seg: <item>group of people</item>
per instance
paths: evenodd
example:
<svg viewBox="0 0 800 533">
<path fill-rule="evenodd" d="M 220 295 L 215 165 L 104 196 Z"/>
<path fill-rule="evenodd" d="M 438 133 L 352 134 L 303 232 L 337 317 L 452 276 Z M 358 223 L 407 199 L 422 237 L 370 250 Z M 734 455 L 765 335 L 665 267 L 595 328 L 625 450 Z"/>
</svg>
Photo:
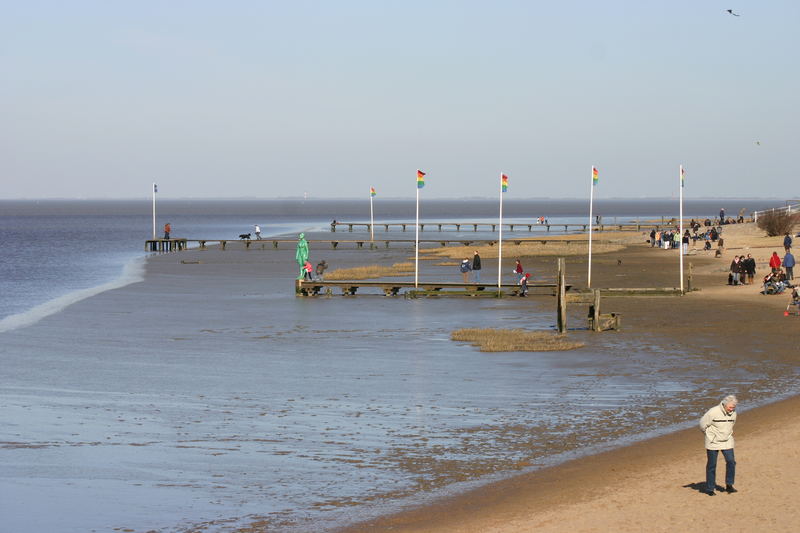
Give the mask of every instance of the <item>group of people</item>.
<svg viewBox="0 0 800 533">
<path fill-rule="evenodd" d="M 480 275 L 482 268 L 481 259 L 478 251 L 475 250 L 471 261 L 467 256 L 462 260 L 459 266 L 459 270 L 462 275 L 463 283 L 470 283 L 470 272 L 473 272 L 473 283 L 480 283 Z M 519 292 L 519 296 L 527 296 L 528 290 L 527 282 L 530 277 L 530 273 L 526 273 L 519 259 L 516 259 L 513 271 L 517 278 L 517 282 L 521 287 Z"/>
<path fill-rule="evenodd" d="M 303 266 L 303 279 L 306 281 L 324 281 L 324 272 L 329 268 L 325 260 L 320 261 L 316 266 L 316 270 L 310 261 L 306 260 Z M 316 276 L 311 275 L 315 272 Z"/>
<path fill-rule="evenodd" d="M 750 253 L 745 256 L 735 256 L 730 265 L 728 281 L 728 285 L 743 285 L 752 284 L 755 276 L 756 268 L 756 262 Z"/>
<path fill-rule="evenodd" d="M 676 249 L 682 246 L 684 255 L 688 252 L 688 245 L 691 238 L 688 228 L 685 230 L 682 237 L 679 229 L 671 230 L 658 230 L 652 229 L 650 235 L 650 239 L 651 247 L 657 247 L 665 249 Z"/>
</svg>

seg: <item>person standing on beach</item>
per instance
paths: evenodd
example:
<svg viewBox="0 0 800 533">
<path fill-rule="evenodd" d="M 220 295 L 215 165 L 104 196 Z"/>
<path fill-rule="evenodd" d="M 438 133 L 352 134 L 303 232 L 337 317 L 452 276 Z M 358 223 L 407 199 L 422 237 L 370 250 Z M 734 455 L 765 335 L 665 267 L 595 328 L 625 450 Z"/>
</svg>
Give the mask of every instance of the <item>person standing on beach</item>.
<svg viewBox="0 0 800 533">
<path fill-rule="evenodd" d="M 720 225 L 724 225 L 725 223 L 725 212 L 724 208 L 721 208 L 719 213 Z"/>
<path fill-rule="evenodd" d="M 790 251 L 787 251 L 784 256 L 783 261 L 783 266 L 785 267 L 787 280 L 793 280 L 793 268 L 795 265 L 795 259 L 793 255 Z"/>
<path fill-rule="evenodd" d="M 783 242 L 785 250 L 785 252 L 789 253 L 792 246 L 792 238 L 788 232 L 785 235 Z"/>
<path fill-rule="evenodd" d="M 756 262 L 754 258 L 753 258 L 751 254 L 747 254 L 745 261 L 745 267 L 748 280 L 748 283 L 751 284 L 754 282 L 754 278 L 756 271 Z"/>
<path fill-rule="evenodd" d="M 164 239 L 170 239 L 171 228 L 171 224 L 169 222 L 165 224 L 164 229 Z"/>
<path fill-rule="evenodd" d="M 480 283 L 480 272 L 482 267 L 481 264 L 481 259 L 477 250 L 474 250 L 474 256 L 472 262 L 472 270 L 474 273 L 474 279 L 475 283 Z"/>
<path fill-rule="evenodd" d="M 470 261 L 468 258 L 464 258 L 460 265 L 460 271 L 462 274 L 464 284 L 469 282 L 469 274 L 471 267 Z"/>
<path fill-rule="evenodd" d="M 735 466 L 733 428 L 737 418 L 736 408 L 738 401 L 735 395 L 728 395 L 717 405 L 708 410 L 700 420 L 699 425 L 705 436 L 705 446 L 707 454 L 706 477 L 706 489 L 704 493 L 710 496 L 714 496 L 716 487 L 716 466 L 719 451 L 721 451 L 726 462 L 725 491 L 729 493 L 739 492 L 734 488 L 735 476 Z"/>
<path fill-rule="evenodd" d="M 773 273 L 776 273 L 780 271 L 781 261 L 780 257 L 778 256 L 777 252 L 773 252 L 769 262 L 769 266 L 770 266 Z"/>
</svg>

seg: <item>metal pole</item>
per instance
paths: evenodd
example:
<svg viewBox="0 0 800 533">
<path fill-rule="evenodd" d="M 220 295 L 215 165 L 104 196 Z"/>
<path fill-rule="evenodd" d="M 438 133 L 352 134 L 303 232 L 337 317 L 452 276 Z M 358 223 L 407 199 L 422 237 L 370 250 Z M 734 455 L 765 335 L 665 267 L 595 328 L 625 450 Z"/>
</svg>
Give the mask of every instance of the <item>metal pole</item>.
<svg viewBox="0 0 800 533">
<path fill-rule="evenodd" d="M 370 218 L 371 222 L 370 223 L 371 241 L 374 241 L 374 226 L 373 205 L 373 198 L 371 190 L 370 192 Z"/>
<path fill-rule="evenodd" d="M 498 252 L 498 278 L 497 282 L 498 286 L 498 293 L 501 289 L 502 281 L 502 229 L 503 207 L 503 203 L 502 180 L 503 175 L 501 172 L 500 179 L 501 184 L 500 187 L 500 197 L 499 220 L 498 229 L 499 227 Z"/>
<path fill-rule="evenodd" d="M 152 225 L 153 235 L 152 237 L 154 241 L 156 238 L 156 200 L 157 184 L 153 182 L 152 187 Z"/>
<path fill-rule="evenodd" d="M 684 177 L 683 165 L 680 165 L 679 170 L 679 244 L 679 254 L 680 258 L 679 262 L 680 276 L 680 285 L 681 293 L 684 294 L 684 262 L 683 239 L 683 199 Z"/>
<path fill-rule="evenodd" d="M 589 224 L 589 233 L 588 262 L 587 288 L 591 288 L 591 277 L 592 255 L 592 244 L 593 222 L 593 202 L 594 180 L 594 174 L 595 168 L 593 165 L 591 169 L 590 190 L 590 201 Z"/>
<path fill-rule="evenodd" d="M 419 250 L 419 187 L 417 187 L 416 194 L 416 213 L 415 236 L 415 288 L 419 287 L 418 286 L 418 272 Z"/>
</svg>

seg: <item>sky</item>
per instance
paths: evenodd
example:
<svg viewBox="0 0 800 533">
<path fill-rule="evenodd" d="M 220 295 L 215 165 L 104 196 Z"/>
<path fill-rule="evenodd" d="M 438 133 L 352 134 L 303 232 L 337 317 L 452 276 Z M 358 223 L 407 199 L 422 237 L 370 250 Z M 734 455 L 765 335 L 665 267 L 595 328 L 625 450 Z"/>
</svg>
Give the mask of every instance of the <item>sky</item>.
<svg viewBox="0 0 800 533">
<path fill-rule="evenodd" d="M 414 197 L 417 168 L 428 173 L 421 194 L 435 199 L 497 196 L 500 171 L 509 175 L 508 198 L 589 197 L 592 165 L 600 169 L 595 197 L 670 197 L 678 194 L 678 165 L 685 165 L 687 197 L 799 197 L 795 157 L 800 138 L 799 2 L 730 0 L 624 1 L 283 1 L 0 1 L 0 198 L 147 198 L 155 181 L 161 198 L 295 197 L 324 198 L 366 198 L 372 185 L 380 197 Z"/>
</svg>

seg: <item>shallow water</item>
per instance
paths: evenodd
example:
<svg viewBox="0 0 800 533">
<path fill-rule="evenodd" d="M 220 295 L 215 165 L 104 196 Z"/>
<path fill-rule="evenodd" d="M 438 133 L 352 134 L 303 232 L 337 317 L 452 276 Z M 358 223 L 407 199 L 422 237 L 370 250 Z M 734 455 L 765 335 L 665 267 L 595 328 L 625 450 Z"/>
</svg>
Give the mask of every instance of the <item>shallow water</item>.
<svg viewBox="0 0 800 533">
<path fill-rule="evenodd" d="M 291 251 L 271 255 L 251 256 L 267 262 L 254 271 L 229 251 L 224 259 L 240 266 L 222 281 L 212 265 L 173 265 L 173 258 L 138 283 L 85 300 L 33 326 L 5 333 L 0 354 L 4 364 L 0 490 L 5 496 L 0 508 L 11 531 L 86 531 L 128 527 L 137 530 L 188 531 L 205 524 L 220 532 L 257 520 L 266 520 L 272 529 L 291 531 L 321 530 L 384 511 L 423 493 L 437 494 L 454 483 L 485 479 L 550 463 L 561 455 L 640 435 L 643 426 L 654 431 L 694 416 L 709 391 L 724 385 L 707 377 L 718 363 L 611 334 L 596 338 L 601 344 L 569 352 L 488 354 L 449 340 L 449 332 L 460 327 L 550 327 L 552 302 L 531 300 L 409 300 L 379 297 L 295 299 L 276 267 Z M 766 397 L 797 386 L 796 370 L 763 365 L 739 370 L 737 378 Z M 51 509 L 46 513 L 32 513 L 37 506 Z"/>
<path fill-rule="evenodd" d="M 695 418 L 710 397 L 731 386 L 748 391 L 750 404 L 797 390 L 798 369 L 778 363 L 741 365 L 719 376 L 720 356 L 699 357 L 669 348 L 667 340 L 633 335 L 570 333 L 589 344 L 571 352 L 489 354 L 449 340 L 450 331 L 464 327 L 551 327 L 554 313 L 550 299 L 409 300 L 371 296 L 302 299 L 292 294 L 293 250 L 285 249 L 252 252 L 193 252 L 203 263 L 182 266 L 174 254 L 151 259 L 147 274 L 93 296 L 68 300 L 72 305 L 40 313 L 35 324 L 0 331 L 0 511 L 2 532 L 146 530 L 173 531 L 225 531 L 260 520 L 279 531 L 323 530 L 484 481 L 653 434 Z M 126 238 L 138 251 L 92 247 L 77 254 L 54 243 L 51 256 L 38 249 L 58 281 L 67 267 L 78 290 L 113 281 L 129 256 L 137 256 L 149 231 L 149 217 L 120 214 L 115 227 L 132 229 Z M 195 227 L 199 237 L 224 237 L 254 217 L 220 212 L 209 218 L 176 210 L 171 220 L 176 227 Z M 404 252 L 314 249 L 334 264 L 402 260 Z M 330 213 L 318 213 L 311 222 L 278 212 L 288 230 L 324 229 Z M 78 216 L 59 225 L 85 228 L 85 216 L 59 212 L 52 216 Z M 22 255 L 9 268 L 7 255 L 4 267 L 24 272 Z M 18 278 L 3 278 L 7 286 L 25 285 Z M 443 275 L 425 264 L 425 276 Z M 5 295 L 4 310 L 13 312 L 11 300 Z"/>
</svg>

